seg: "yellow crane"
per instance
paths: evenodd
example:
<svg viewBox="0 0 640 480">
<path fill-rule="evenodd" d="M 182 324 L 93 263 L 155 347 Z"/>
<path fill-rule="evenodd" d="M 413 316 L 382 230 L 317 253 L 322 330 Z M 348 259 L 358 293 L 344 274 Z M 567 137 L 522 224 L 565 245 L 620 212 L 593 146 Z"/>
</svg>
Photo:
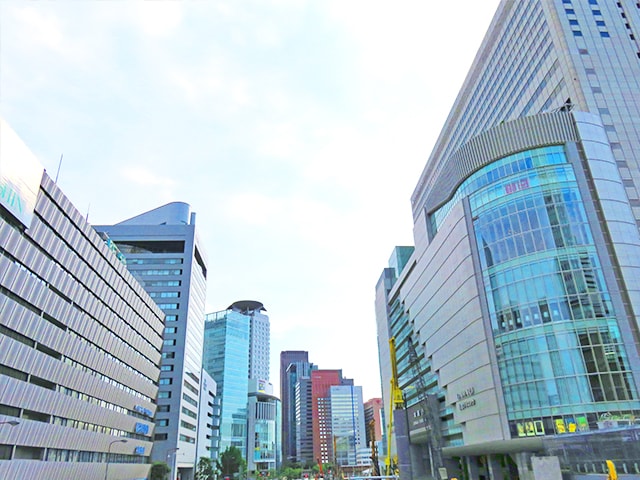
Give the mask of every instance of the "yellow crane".
<svg viewBox="0 0 640 480">
<path fill-rule="evenodd" d="M 398 383 L 398 376 L 395 343 L 395 337 L 391 337 L 389 341 L 389 346 L 391 365 L 390 394 L 390 404 L 389 421 L 387 427 L 387 455 L 385 459 L 385 475 L 389 476 L 394 475 L 398 475 L 397 458 L 397 454 L 392 457 L 391 450 L 392 441 L 393 423 L 394 411 L 400 409 L 404 409 L 404 400 L 403 395 Z"/>
</svg>

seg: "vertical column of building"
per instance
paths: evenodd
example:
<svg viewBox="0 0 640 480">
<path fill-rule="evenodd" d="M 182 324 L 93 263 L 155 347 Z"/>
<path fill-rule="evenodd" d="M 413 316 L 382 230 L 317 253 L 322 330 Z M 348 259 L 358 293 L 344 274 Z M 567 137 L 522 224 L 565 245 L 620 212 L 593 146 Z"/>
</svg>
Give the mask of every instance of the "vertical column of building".
<svg viewBox="0 0 640 480">
<path fill-rule="evenodd" d="M 295 406 L 294 399 L 296 383 L 298 379 L 298 373 L 295 365 L 299 362 L 308 362 L 308 352 L 304 351 L 284 351 L 280 353 L 280 391 L 282 406 L 282 434 L 283 444 L 282 453 L 284 462 L 295 462 L 297 455 L 296 445 L 297 437 L 297 432 L 295 426 Z"/>
</svg>

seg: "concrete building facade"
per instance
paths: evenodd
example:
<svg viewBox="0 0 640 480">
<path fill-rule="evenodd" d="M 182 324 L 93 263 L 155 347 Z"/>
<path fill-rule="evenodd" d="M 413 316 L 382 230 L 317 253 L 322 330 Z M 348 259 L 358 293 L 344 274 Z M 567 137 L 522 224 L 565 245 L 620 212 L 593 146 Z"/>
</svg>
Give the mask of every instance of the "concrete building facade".
<svg viewBox="0 0 640 480">
<path fill-rule="evenodd" d="M 99 236 L 41 167 L 35 157 L 5 122 L 0 119 L 0 478 L 94 479 L 113 478 L 145 478 L 149 472 L 162 345 L 163 313 L 126 268 L 114 245 Z"/>
</svg>

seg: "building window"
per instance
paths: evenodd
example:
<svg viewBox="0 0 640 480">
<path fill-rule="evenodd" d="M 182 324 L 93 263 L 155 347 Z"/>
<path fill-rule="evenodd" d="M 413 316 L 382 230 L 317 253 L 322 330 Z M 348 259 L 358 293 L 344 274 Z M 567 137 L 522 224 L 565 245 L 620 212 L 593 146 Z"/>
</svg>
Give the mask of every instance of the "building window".
<svg viewBox="0 0 640 480">
<path fill-rule="evenodd" d="M 177 309 L 179 308 L 179 304 L 175 303 L 158 303 L 157 305 L 160 309 L 165 310 L 169 309 L 170 310 Z"/>
<path fill-rule="evenodd" d="M 636 389 L 631 379 L 630 367 L 592 232 L 573 165 L 568 162 L 562 146 L 553 146 L 523 152 L 501 159 L 475 172 L 462 186 L 467 185 L 475 238 L 497 354 L 499 368 L 509 420 L 519 419 L 513 425 L 512 436 L 543 435 L 554 432 L 554 419 L 549 412 L 553 409 L 571 411 L 572 406 L 589 404 L 589 413 L 614 414 L 621 412 L 621 403 L 636 400 Z M 589 429 L 598 427 L 594 422 L 587 421 L 587 411 L 575 411 L 572 428 Z M 529 167 L 520 169 L 520 162 Z"/>
<path fill-rule="evenodd" d="M 161 378 L 159 381 L 159 385 L 168 385 L 172 384 L 172 379 L 170 378 Z"/>
<path fill-rule="evenodd" d="M 174 370 L 174 366 L 172 365 L 161 365 L 161 366 L 160 370 L 164 372 L 169 372 Z"/>
</svg>

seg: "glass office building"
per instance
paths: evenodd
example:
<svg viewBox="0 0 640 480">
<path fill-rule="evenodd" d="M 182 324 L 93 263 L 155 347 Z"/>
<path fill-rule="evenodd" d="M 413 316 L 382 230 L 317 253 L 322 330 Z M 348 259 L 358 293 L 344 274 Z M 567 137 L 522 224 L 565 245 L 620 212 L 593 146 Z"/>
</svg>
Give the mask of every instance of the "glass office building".
<svg viewBox="0 0 640 480">
<path fill-rule="evenodd" d="M 229 447 L 234 446 L 240 449 L 245 459 L 251 454 L 247 451 L 249 380 L 269 384 L 269 347 L 270 329 L 268 316 L 263 313 L 265 309 L 261 302 L 245 300 L 235 302 L 225 310 L 206 315 L 203 366 L 217 383 L 221 405 L 219 453 L 223 452 Z"/>
<path fill-rule="evenodd" d="M 219 454 L 232 446 L 239 448 L 242 453 L 246 456 L 249 352 L 250 321 L 248 316 L 233 310 L 226 310 L 206 315 L 203 366 L 216 382 L 221 404 L 219 440 Z"/>
<path fill-rule="evenodd" d="M 429 475 L 441 468 L 473 478 L 546 478 L 540 472 L 544 461 L 553 463 L 557 478 L 561 469 L 574 474 L 606 472 L 605 459 L 613 460 L 619 472 L 640 473 L 637 458 L 640 369 L 638 346 L 640 318 L 640 79 L 640 51 L 635 33 L 640 27 L 640 9 L 634 1 L 502 0 L 411 197 L 415 251 L 402 270 L 385 269 L 377 287 L 376 311 L 385 406 L 389 407 L 388 379 L 390 375 L 389 337 L 396 337 L 398 377 L 406 399 L 411 456 L 404 467 L 415 470 L 426 464 Z"/>
<path fill-rule="evenodd" d="M 362 387 L 350 385 L 336 385 L 329 388 L 331 427 L 330 431 L 332 436 L 334 448 L 333 457 L 333 463 L 337 466 L 367 466 L 372 461 L 369 457 L 371 452 L 366 443 L 366 430 Z"/>
</svg>

